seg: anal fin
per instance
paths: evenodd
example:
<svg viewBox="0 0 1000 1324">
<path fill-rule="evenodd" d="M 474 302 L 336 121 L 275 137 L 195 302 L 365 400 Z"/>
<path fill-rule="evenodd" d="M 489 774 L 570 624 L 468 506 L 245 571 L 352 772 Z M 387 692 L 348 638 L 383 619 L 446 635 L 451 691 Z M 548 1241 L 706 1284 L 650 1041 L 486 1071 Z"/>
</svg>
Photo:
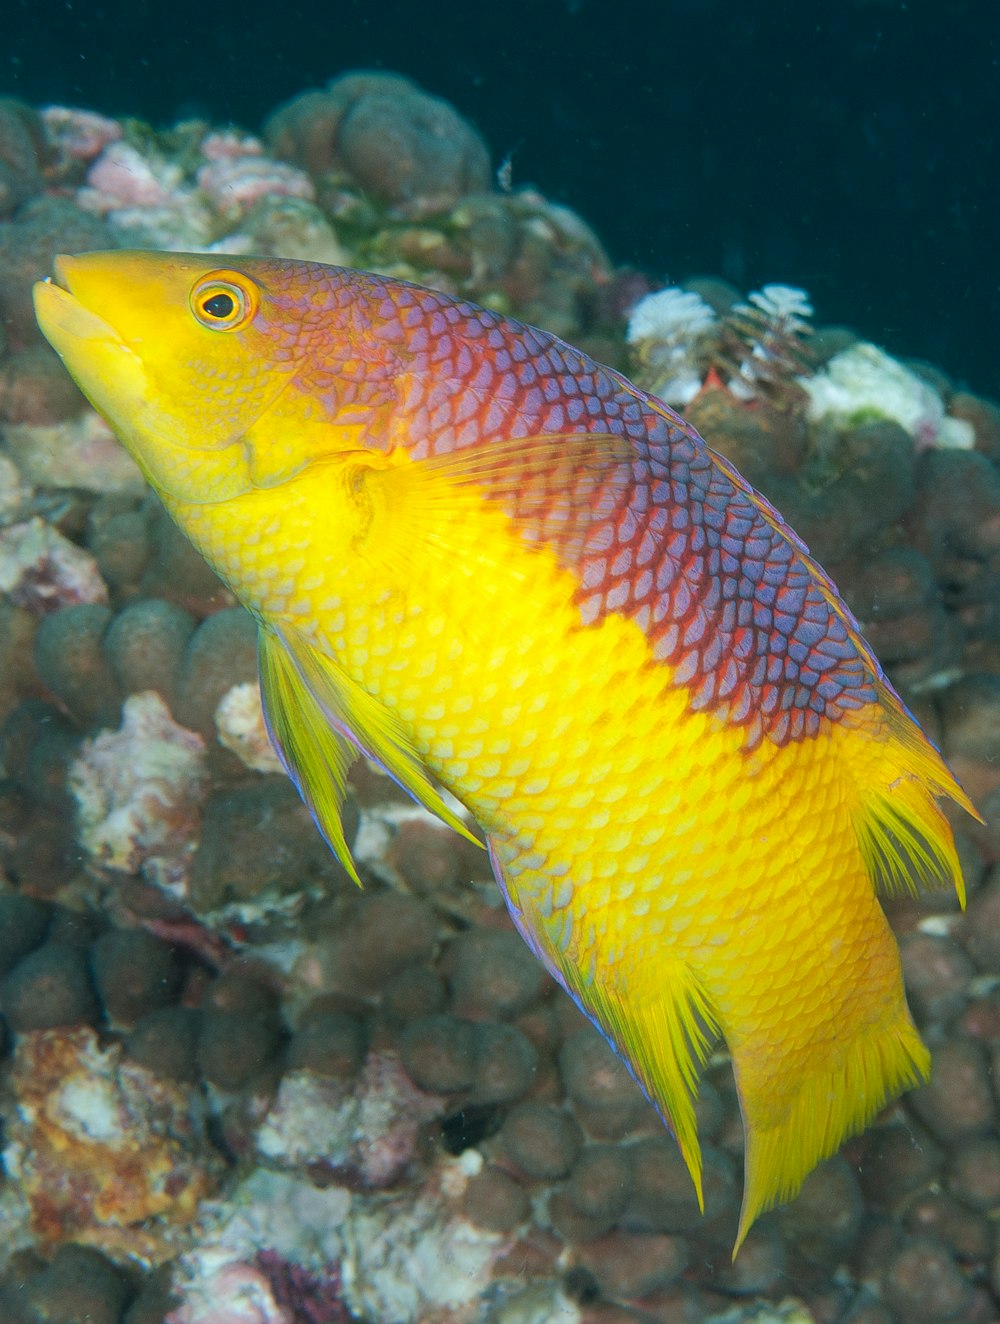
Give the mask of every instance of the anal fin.
<svg viewBox="0 0 1000 1324">
<path fill-rule="evenodd" d="M 611 982 L 599 984 L 587 978 L 566 949 L 552 940 L 529 900 L 532 890 L 524 878 L 507 877 L 504 844 L 491 837 L 488 844 L 494 872 L 512 919 L 530 948 L 614 1049 L 675 1138 L 695 1188 L 700 1208 L 704 1210 L 701 1151 L 695 1111 L 700 1073 L 720 1036 L 720 1015 L 695 971 L 686 962 L 657 953 L 652 959 L 639 961 L 638 975 L 619 991 Z"/>
<path fill-rule="evenodd" d="M 642 987 L 618 998 L 612 989 L 581 988 L 580 982 L 567 978 L 566 987 L 620 1054 L 642 1090 L 658 1110 L 677 1141 L 695 1188 L 700 1208 L 704 1211 L 702 1184 L 702 1158 L 695 1111 L 699 1077 L 719 1035 L 718 1018 L 708 996 L 691 967 L 680 960 L 657 960 L 649 978 L 643 978 Z"/>
</svg>

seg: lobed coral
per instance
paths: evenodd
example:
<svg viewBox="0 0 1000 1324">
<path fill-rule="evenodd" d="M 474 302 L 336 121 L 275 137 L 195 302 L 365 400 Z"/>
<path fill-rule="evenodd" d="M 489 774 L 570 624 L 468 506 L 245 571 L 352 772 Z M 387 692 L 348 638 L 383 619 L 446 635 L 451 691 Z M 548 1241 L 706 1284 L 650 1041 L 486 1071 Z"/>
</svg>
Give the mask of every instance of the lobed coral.
<svg viewBox="0 0 1000 1324">
<path fill-rule="evenodd" d="M 411 216 L 446 210 L 462 196 L 489 188 L 489 154 L 480 136 L 447 103 L 426 94 L 407 78 L 374 72 L 346 74 L 332 81 L 324 92 L 306 92 L 275 112 L 264 129 L 267 139 L 280 155 L 299 162 L 316 178 L 337 169 L 357 180 L 363 191 Z"/>
</svg>

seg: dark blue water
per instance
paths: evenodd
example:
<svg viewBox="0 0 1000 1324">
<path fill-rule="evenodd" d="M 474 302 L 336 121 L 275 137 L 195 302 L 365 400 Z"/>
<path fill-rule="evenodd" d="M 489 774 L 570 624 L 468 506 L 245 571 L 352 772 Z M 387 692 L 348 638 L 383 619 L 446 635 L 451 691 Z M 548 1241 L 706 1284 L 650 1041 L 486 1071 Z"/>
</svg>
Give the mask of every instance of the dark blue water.
<svg viewBox="0 0 1000 1324">
<path fill-rule="evenodd" d="M 616 259 L 677 280 L 701 272 L 721 273 L 742 288 L 777 279 L 808 287 L 822 320 L 846 321 L 896 352 L 930 359 L 981 391 L 1000 394 L 995 338 L 1000 309 L 1000 269 L 995 242 L 1000 81 L 1000 7 L 989 0 L 849 0 L 836 4 L 749 5 L 715 0 L 683 0 L 617 5 L 586 0 L 511 0 L 474 6 L 437 0 L 329 0 L 324 4 L 208 4 L 187 0 L 68 4 L 55 0 L 5 0 L 0 90 L 36 103 L 57 100 L 166 122 L 196 112 L 254 127 L 281 100 L 353 66 L 400 70 L 451 101 L 483 130 L 499 161 L 512 151 L 514 183 L 529 181 L 580 211 L 600 232 Z"/>
</svg>

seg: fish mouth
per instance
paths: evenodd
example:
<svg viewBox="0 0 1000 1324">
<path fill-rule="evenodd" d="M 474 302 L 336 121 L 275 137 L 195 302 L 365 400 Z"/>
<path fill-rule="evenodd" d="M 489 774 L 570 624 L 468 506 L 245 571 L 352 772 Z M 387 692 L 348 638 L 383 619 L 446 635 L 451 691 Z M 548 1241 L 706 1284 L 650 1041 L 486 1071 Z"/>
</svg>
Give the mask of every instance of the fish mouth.
<svg viewBox="0 0 1000 1324">
<path fill-rule="evenodd" d="M 60 355 L 72 345 L 82 342 L 112 344 L 125 348 L 121 337 L 114 327 L 85 305 L 75 293 L 73 287 L 75 258 L 61 254 L 54 259 L 52 276 L 36 283 L 33 288 L 33 300 L 38 323 L 46 337 Z"/>
</svg>

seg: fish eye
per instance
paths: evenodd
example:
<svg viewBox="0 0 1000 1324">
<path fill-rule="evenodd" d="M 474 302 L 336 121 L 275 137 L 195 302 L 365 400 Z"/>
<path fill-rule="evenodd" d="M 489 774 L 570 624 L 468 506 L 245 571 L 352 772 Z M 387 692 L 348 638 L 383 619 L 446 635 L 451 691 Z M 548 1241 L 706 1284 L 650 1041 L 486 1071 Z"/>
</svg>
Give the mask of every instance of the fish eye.
<svg viewBox="0 0 1000 1324">
<path fill-rule="evenodd" d="M 190 304 L 193 314 L 202 325 L 214 330 L 234 330 L 242 326 L 253 317 L 257 307 L 256 287 L 239 273 L 226 271 L 212 273 L 198 282 L 191 291 Z"/>
</svg>

